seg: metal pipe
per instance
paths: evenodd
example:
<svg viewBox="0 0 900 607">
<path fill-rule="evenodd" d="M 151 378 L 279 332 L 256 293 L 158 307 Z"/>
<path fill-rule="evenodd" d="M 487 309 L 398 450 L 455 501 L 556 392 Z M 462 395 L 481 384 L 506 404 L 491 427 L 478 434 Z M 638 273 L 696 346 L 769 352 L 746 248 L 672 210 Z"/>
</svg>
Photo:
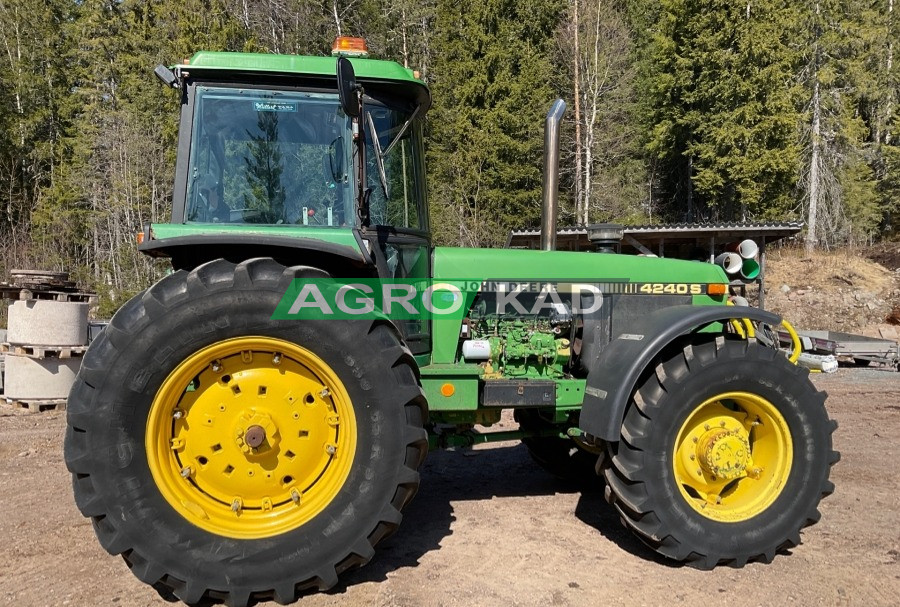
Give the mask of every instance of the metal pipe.
<svg viewBox="0 0 900 607">
<path fill-rule="evenodd" d="M 556 99 L 546 117 L 544 147 L 544 164 L 542 198 L 541 243 L 541 250 L 554 250 L 556 246 L 558 209 L 559 169 L 559 145 L 560 123 L 566 108 L 565 102 L 561 99 Z"/>
<path fill-rule="evenodd" d="M 744 261 L 739 254 L 727 252 L 721 254 L 715 258 L 714 263 L 724 269 L 727 274 L 731 275 L 738 274 L 741 270 L 743 262 Z"/>
<path fill-rule="evenodd" d="M 739 242 L 734 242 L 726 244 L 726 251 L 740 254 L 743 259 L 751 259 L 756 257 L 759 251 L 759 247 L 756 242 L 751 239 L 746 239 Z"/>
</svg>

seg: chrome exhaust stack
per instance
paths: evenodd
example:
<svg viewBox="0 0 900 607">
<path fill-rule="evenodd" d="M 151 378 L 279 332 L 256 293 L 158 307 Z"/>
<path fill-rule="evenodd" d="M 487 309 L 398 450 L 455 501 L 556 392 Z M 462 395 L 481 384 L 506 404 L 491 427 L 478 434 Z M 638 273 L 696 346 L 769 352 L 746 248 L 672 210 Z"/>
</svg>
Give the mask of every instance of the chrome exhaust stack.
<svg viewBox="0 0 900 607">
<path fill-rule="evenodd" d="M 557 99 L 553 104 L 546 117 L 544 147 L 544 165 L 542 191 L 541 250 L 556 250 L 558 211 L 560 123 L 566 108 L 565 102 L 561 99 Z"/>
</svg>

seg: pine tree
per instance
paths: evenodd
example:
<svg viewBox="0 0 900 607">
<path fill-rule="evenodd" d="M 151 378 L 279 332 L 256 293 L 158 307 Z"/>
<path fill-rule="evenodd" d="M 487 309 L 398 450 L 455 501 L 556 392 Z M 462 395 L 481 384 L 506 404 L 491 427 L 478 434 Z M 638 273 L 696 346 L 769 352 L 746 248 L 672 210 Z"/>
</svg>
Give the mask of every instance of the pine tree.
<svg viewBox="0 0 900 607">
<path fill-rule="evenodd" d="M 66 43 L 62 31 L 69 17 L 69 3 L 62 0 L 1 0 L 0 5 L 0 44 L 4 50 L 0 59 L 0 240 L 5 244 L 0 249 L 0 272 L 10 267 L 54 262 L 43 257 L 42 252 L 30 246 L 31 211 L 40 195 L 41 190 L 51 184 L 60 164 L 62 128 L 60 109 L 69 88 L 64 60 Z"/>
<path fill-rule="evenodd" d="M 797 54 L 791 46 L 796 35 L 797 12 L 792 3 L 779 0 L 745 3 L 665 0 L 652 37 L 646 45 L 641 69 L 648 97 L 646 106 L 647 152 L 666 169 L 661 189 L 672 200 L 675 217 L 691 219 L 748 219 L 783 215 L 791 207 L 793 182 L 799 151 L 795 143 L 795 130 L 798 119 L 791 83 Z"/>
<path fill-rule="evenodd" d="M 554 0 L 530 0 L 518 3 L 507 0 L 465 1 L 439 5 L 434 39 L 441 52 L 433 58 L 433 94 L 438 101 L 429 120 L 430 195 L 435 229 L 440 241 L 472 245 L 496 245 L 503 242 L 510 227 L 536 224 L 540 210 L 543 119 L 555 95 L 551 55 L 553 38 L 563 6 Z"/>
<path fill-rule="evenodd" d="M 261 213 L 261 222 L 266 223 L 275 223 L 284 217 L 285 192 L 282 187 L 283 159 L 278 140 L 278 112 L 260 112 L 258 120 L 258 128 L 260 135 L 253 135 L 248 145 L 249 156 L 244 158 L 245 164 L 244 171 L 246 181 L 250 188 L 250 192 L 244 195 L 244 204 L 246 208 L 257 210 Z"/>
</svg>

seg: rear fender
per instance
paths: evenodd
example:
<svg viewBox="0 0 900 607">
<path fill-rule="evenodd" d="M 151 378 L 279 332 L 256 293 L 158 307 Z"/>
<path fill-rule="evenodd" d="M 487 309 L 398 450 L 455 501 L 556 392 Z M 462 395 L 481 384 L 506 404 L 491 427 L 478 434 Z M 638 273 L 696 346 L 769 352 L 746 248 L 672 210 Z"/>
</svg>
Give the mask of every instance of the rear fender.
<svg viewBox="0 0 900 607">
<path fill-rule="evenodd" d="M 172 237 L 161 239 L 151 239 L 145 230 L 144 242 L 138 246 L 139 251 L 152 257 L 167 257 L 171 259 L 173 268 L 190 270 L 209 261 L 220 258 L 236 263 L 256 257 L 271 257 L 283 265 L 306 265 L 322 269 L 334 276 L 360 277 L 374 275 L 375 265 L 368 249 L 359 237 L 357 248 L 312 238 L 282 237 L 262 234 L 211 233 Z"/>
<path fill-rule="evenodd" d="M 664 348 L 678 338 L 696 331 L 714 322 L 744 318 L 777 326 L 782 318 L 769 312 L 749 307 L 703 306 L 678 305 L 665 308 L 647 316 L 607 345 L 589 369 L 586 383 L 584 403 L 580 415 L 579 426 L 583 432 L 608 442 L 618 442 L 624 416 L 633 391 L 641 374 Z"/>
</svg>

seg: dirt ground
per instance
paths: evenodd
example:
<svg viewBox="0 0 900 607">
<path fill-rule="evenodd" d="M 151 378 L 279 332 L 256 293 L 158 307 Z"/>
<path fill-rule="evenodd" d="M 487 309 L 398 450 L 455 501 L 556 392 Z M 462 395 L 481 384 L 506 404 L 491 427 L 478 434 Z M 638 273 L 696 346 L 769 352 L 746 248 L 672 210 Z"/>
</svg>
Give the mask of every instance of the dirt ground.
<svg viewBox="0 0 900 607">
<path fill-rule="evenodd" d="M 661 561 L 627 532 L 603 500 L 599 481 L 584 490 L 560 483 L 534 465 L 521 444 L 504 443 L 463 451 L 431 453 L 425 463 L 420 493 L 408 509 L 400 532 L 382 544 L 372 564 L 343 578 L 341 585 L 330 593 L 306 596 L 299 606 L 523 606 L 695 604 L 741 606 L 797 605 L 896 606 L 900 590 L 900 373 L 875 369 L 842 369 L 834 375 L 813 377 L 817 385 L 831 394 L 826 405 L 840 424 L 834 440 L 844 459 L 832 470 L 837 492 L 823 502 L 821 523 L 803 532 L 803 544 L 769 565 L 752 564 L 742 569 L 720 568 L 707 573 Z M 2 405 L 0 419 L 0 604 L 24 607 L 108 605 L 141 607 L 167 604 L 130 574 L 122 560 L 108 556 L 96 541 L 89 522 L 76 511 L 62 456 L 64 413 L 25 414 Z"/>
</svg>

